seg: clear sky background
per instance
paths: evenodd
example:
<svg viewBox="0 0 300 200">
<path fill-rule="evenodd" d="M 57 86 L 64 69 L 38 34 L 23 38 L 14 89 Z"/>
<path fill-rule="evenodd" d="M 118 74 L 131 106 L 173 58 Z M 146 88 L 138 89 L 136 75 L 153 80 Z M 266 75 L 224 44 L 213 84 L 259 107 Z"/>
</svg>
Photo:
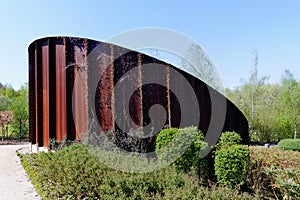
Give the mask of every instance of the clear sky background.
<svg viewBox="0 0 300 200">
<path fill-rule="evenodd" d="M 163 0 L 130 0 L 89 1 L 63 0 L 10 0 L 0 2 L 0 70 L 0 83 L 11 84 L 16 90 L 23 84 L 28 82 L 28 54 L 27 49 L 30 43 L 36 39 L 43 37 L 60 35 L 82 37 L 99 40 L 105 40 L 118 33 L 137 28 L 150 27 L 158 27 L 172 29 L 187 35 L 202 45 L 214 62 L 223 80 L 223 86 L 233 88 L 241 84 L 242 79 L 247 80 L 253 65 L 253 49 L 258 50 L 259 60 L 258 70 L 260 75 L 269 75 L 272 83 L 279 82 L 285 69 L 289 69 L 299 81 L 300 77 L 300 1 L 296 0 L 244 0 L 218 0 L 173 1 Z"/>
</svg>

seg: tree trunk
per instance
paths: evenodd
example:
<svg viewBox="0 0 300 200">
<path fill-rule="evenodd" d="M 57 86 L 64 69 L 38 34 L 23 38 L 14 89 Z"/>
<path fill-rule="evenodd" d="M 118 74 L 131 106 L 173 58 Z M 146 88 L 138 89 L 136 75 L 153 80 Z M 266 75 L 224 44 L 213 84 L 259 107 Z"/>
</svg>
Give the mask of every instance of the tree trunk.
<svg viewBox="0 0 300 200">
<path fill-rule="evenodd" d="M 2 126 L 2 143 L 4 140 L 4 135 L 5 133 L 4 124 L 0 125 Z"/>
</svg>

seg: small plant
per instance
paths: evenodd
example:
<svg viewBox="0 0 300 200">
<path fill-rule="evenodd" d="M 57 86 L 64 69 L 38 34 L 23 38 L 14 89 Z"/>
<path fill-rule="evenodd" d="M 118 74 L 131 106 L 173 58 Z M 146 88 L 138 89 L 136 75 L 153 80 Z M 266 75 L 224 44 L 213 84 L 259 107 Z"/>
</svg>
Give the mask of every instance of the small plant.
<svg viewBox="0 0 300 200">
<path fill-rule="evenodd" d="M 217 177 L 218 183 L 233 188 L 239 188 L 240 186 L 245 184 L 247 176 L 248 165 L 249 161 L 249 152 L 248 147 L 240 145 L 233 145 L 231 146 L 226 148 L 222 148 L 216 151 L 215 156 L 215 173 Z"/>
<path fill-rule="evenodd" d="M 300 139 L 285 139 L 281 140 L 278 144 L 279 149 L 283 150 L 287 150 L 300 151 Z"/>
<path fill-rule="evenodd" d="M 76 142 L 77 141 L 73 141 L 67 140 L 66 136 L 63 141 L 58 141 L 52 138 L 51 140 L 50 138 L 49 144 L 50 145 L 48 145 L 50 149 L 55 151 L 57 150 L 61 150 L 66 147 L 71 145 L 72 144 Z"/>
</svg>

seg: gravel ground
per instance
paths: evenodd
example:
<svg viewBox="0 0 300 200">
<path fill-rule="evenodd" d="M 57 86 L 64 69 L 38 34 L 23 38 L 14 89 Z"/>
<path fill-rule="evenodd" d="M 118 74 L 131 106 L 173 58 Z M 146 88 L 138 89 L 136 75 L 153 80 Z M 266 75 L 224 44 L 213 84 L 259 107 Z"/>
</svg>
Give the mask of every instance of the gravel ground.
<svg viewBox="0 0 300 200">
<path fill-rule="evenodd" d="M 41 200 L 41 199 L 36 192 L 34 188 L 29 179 L 20 163 L 20 160 L 16 153 L 17 150 L 22 149 L 22 153 L 28 151 L 30 145 L 0 145 L 0 199 L 3 200 Z"/>
</svg>

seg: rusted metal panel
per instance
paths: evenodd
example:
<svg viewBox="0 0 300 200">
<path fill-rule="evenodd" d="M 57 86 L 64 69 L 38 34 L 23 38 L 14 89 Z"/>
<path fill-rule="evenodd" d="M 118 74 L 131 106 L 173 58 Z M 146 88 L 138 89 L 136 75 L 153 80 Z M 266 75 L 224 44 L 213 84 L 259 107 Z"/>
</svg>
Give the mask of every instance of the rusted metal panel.
<svg viewBox="0 0 300 200">
<path fill-rule="evenodd" d="M 73 95 L 73 91 L 75 78 L 75 74 L 76 66 L 74 66 L 75 62 L 75 59 L 74 48 L 77 43 L 78 39 L 74 38 L 69 38 L 71 39 L 66 38 L 66 89 L 66 101 L 67 121 L 67 136 L 66 138 L 70 140 L 75 140 L 76 138 L 76 129 L 73 117 L 72 101 Z"/>
<path fill-rule="evenodd" d="M 167 106 L 168 120 L 167 127 L 171 127 L 171 102 L 170 97 L 171 99 L 170 92 L 170 65 L 167 65 L 166 68 L 166 80 L 167 92 L 166 96 L 167 94 Z"/>
<path fill-rule="evenodd" d="M 114 65 L 112 61 L 113 57 L 113 46 L 106 44 L 101 44 L 101 52 L 99 52 L 99 56 L 97 60 L 96 65 L 89 69 L 90 73 L 96 72 L 96 77 L 95 75 L 93 83 L 96 84 L 95 93 L 96 97 L 95 101 L 96 113 L 99 123 L 100 127 L 102 131 L 106 131 L 113 130 L 114 126 L 113 114 L 114 96 Z"/>
<path fill-rule="evenodd" d="M 67 125 L 66 127 L 67 122 L 66 113 L 66 65 L 65 50 L 65 46 L 64 44 L 60 44 L 55 46 L 56 54 L 56 61 L 55 65 L 56 71 L 56 81 L 55 85 L 56 89 L 56 120 L 56 140 L 62 141 L 66 135 L 67 131 Z"/>
<path fill-rule="evenodd" d="M 48 80 L 49 88 L 49 94 L 48 92 L 49 98 L 49 138 L 51 139 L 55 139 L 56 137 L 55 133 L 56 133 L 56 86 L 56 60 L 56 56 L 55 54 L 56 48 L 55 48 L 58 41 L 57 40 L 53 38 L 49 38 L 48 41 L 48 53 L 49 59 L 48 57 L 49 63 L 48 61 L 49 68 L 48 73 L 49 71 L 48 77 L 49 75 L 49 82 Z"/>
<path fill-rule="evenodd" d="M 38 146 L 42 146 L 43 144 L 43 98 L 43 90 L 42 85 L 43 81 L 42 70 L 42 48 L 40 42 L 41 41 L 37 41 L 36 46 L 35 56 L 36 56 L 35 68 L 36 72 L 36 78 L 35 82 L 36 86 L 36 130 L 36 143 Z"/>
<path fill-rule="evenodd" d="M 36 142 L 36 128 L 35 130 L 36 124 L 36 106 L 35 108 L 36 102 L 36 97 L 35 86 L 36 86 L 35 82 L 36 78 L 35 73 L 35 48 L 29 48 L 29 91 L 29 142 L 33 143 L 34 145 Z"/>
<path fill-rule="evenodd" d="M 136 121 L 138 126 L 142 127 L 143 125 L 143 99 L 142 84 L 143 86 L 142 77 L 142 55 L 143 54 L 139 53 L 137 55 L 137 66 L 138 70 L 137 83 L 137 97 L 136 101 L 137 113 L 137 119 Z"/>
<path fill-rule="evenodd" d="M 42 95 L 43 102 L 43 107 L 42 105 L 43 112 L 42 110 L 43 116 L 43 138 L 44 136 L 43 142 L 43 146 L 48 146 L 49 140 L 49 47 L 47 44 L 46 46 L 42 46 L 42 78 L 43 76 L 42 83 L 42 90 L 43 96 Z"/>
<path fill-rule="evenodd" d="M 35 57 L 34 67 L 35 75 L 35 80 L 34 78 L 35 86 L 35 94 L 34 92 L 35 96 L 36 104 L 34 105 L 35 109 L 34 107 L 35 115 L 35 131 L 36 135 L 35 139 L 37 139 L 33 142 L 36 144 L 38 144 L 39 132 L 39 115 L 38 117 L 39 111 L 38 113 L 39 108 L 38 103 L 39 105 L 38 90 L 38 77 L 37 73 L 38 75 L 37 64 L 37 44 L 36 42 L 34 51 Z"/>
<path fill-rule="evenodd" d="M 115 116 L 114 112 L 115 106 L 115 99 L 114 92 L 111 92 L 110 99 L 111 97 L 110 110 L 108 114 L 108 118 L 110 121 L 110 123 L 108 127 L 102 127 L 103 129 L 106 128 L 108 130 L 115 130 L 115 121 L 114 123 Z M 110 56 L 110 61 L 109 72 L 111 79 L 110 77 L 110 82 L 109 84 L 111 88 L 111 91 L 114 91 L 114 70 L 115 72 L 114 63 L 114 45 L 110 44 L 110 51 L 111 49 Z"/>
<path fill-rule="evenodd" d="M 167 105 L 170 103 L 168 98 L 170 93 L 169 83 L 169 79 L 167 77 L 167 71 L 168 65 L 163 65 L 152 58 L 147 57 L 143 56 L 143 64 L 148 70 L 141 69 L 142 73 L 142 81 L 144 83 L 146 78 L 146 80 L 151 80 L 152 84 L 144 84 L 142 89 L 143 93 L 143 119 L 144 125 L 148 125 L 148 124 L 152 123 L 156 124 L 161 123 L 162 127 L 169 126 L 169 120 L 168 118 L 171 114 L 170 110 Z M 149 112 L 153 105 L 161 105 L 164 109 L 166 114 L 165 117 L 162 113 L 154 111 L 151 113 Z M 157 66 L 161 69 L 159 70 L 154 66 Z M 159 121 L 155 121 L 152 119 L 158 119 Z M 159 131 L 158 129 L 153 132 Z"/>
<path fill-rule="evenodd" d="M 75 67 L 74 72 L 74 78 L 75 78 L 73 94 L 74 106 L 74 118 L 76 126 L 76 138 L 79 138 L 79 135 L 82 134 L 86 135 L 88 131 L 88 107 L 87 109 L 88 104 L 87 100 L 88 98 L 87 75 L 87 41 L 85 40 L 81 40 L 80 42 L 80 46 L 75 46 L 74 49 L 75 62 L 74 67 Z"/>
</svg>

